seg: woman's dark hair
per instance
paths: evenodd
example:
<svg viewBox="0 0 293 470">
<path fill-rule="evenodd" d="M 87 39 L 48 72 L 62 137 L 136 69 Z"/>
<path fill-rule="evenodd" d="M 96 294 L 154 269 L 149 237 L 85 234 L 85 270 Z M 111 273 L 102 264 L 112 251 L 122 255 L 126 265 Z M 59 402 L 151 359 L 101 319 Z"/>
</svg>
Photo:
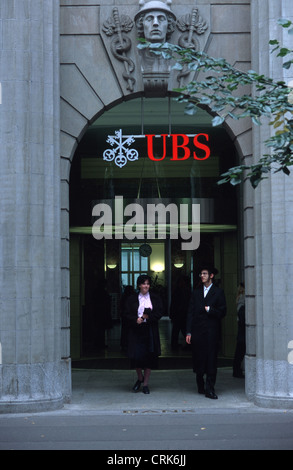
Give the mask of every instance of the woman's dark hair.
<svg viewBox="0 0 293 470">
<path fill-rule="evenodd" d="M 145 274 L 141 275 L 137 278 L 137 287 L 140 288 L 138 287 L 146 281 L 148 281 L 150 284 L 151 286 L 151 280 L 150 276 L 149 276 Z"/>
</svg>

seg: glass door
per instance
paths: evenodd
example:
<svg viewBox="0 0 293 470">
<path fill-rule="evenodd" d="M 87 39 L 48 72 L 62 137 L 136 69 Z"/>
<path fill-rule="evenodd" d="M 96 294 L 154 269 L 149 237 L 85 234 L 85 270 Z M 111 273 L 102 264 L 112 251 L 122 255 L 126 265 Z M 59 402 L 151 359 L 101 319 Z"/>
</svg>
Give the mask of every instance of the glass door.
<svg viewBox="0 0 293 470">
<path fill-rule="evenodd" d="M 136 281 L 139 275 L 148 273 L 150 268 L 149 263 L 149 258 L 141 256 L 139 250 L 140 245 L 132 244 L 121 244 L 121 277 L 122 289 L 124 290 L 125 286 L 131 285 L 136 289 Z"/>
</svg>

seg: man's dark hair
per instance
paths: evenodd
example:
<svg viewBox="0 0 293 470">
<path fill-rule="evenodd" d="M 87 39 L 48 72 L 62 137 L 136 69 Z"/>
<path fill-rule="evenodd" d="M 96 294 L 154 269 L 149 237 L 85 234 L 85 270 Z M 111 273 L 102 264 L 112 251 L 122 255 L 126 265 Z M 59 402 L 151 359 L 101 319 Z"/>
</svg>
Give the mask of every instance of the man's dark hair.
<svg viewBox="0 0 293 470">
<path fill-rule="evenodd" d="M 206 270 L 210 273 L 208 274 L 214 274 L 215 277 L 217 273 L 218 275 L 218 270 L 214 267 L 212 265 L 206 264 L 201 267 L 200 272 L 204 271 L 202 270 Z"/>
</svg>

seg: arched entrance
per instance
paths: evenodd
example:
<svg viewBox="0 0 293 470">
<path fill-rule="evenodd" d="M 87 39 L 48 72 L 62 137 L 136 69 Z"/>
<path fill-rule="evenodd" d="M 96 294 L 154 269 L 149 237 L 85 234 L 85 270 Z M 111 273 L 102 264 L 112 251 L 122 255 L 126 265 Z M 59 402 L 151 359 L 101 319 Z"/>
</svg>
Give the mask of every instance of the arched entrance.
<svg viewBox="0 0 293 470">
<path fill-rule="evenodd" d="M 220 174 L 237 162 L 236 150 L 229 136 L 223 127 L 214 129 L 211 124 L 211 116 L 203 109 L 193 116 L 184 115 L 184 105 L 168 98 L 140 98 L 122 103 L 106 112 L 89 127 L 78 146 L 73 159 L 70 177 L 70 283 L 71 315 L 71 355 L 73 363 L 104 367 L 112 367 L 114 361 L 124 357 L 120 312 L 121 299 L 127 285 L 134 287 L 138 273 L 147 272 L 153 277 L 155 288 L 159 290 L 164 300 L 165 316 L 161 324 L 161 332 L 163 348 L 162 361 L 169 357 L 171 367 L 188 365 L 190 354 L 188 350 L 172 347 L 171 335 L 172 325 L 169 318 L 173 290 L 180 278 L 187 276 L 192 288 L 197 284 L 198 270 L 202 261 L 208 261 L 216 265 L 219 272 L 218 281 L 225 290 L 228 306 L 228 315 L 223 323 L 221 357 L 226 361 L 233 357 L 237 326 L 235 310 L 235 299 L 238 282 L 242 280 L 241 249 L 241 226 L 239 206 L 239 190 L 230 186 L 220 186 L 216 184 Z M 143 207 L 152 203 L 174 204 L 179 208 L 181 203 L 191 207 L 192 203 L 200 204 L 201 215 L 200 246 L 195 250 L 182 250 L 181 238 L 173 239 L 170 235 L 171 220 L 167 220 L 166 236 L 148 238 L 145 221 L 141 237 L 130 239 L 124 234 L 118 236 L 115 232 L 115 209 L 120 208 L 122 212 L 135 201 Z M 93 218 L 93 208 L 98 204 L 106 204 L 113 212 L 113 233 L 98 240 L 92 235 L 92 227 L 97 218 Z M 124 150 L 129 147 L 139 152 L 138 160 L 115 162 L 113 149 L 117 148 L 119 139 L 124 142 Z M 104 312 L 101 300 L 102 293 L 104 299 L 110 302 Z M 179 340 L 184 346 L 184 341 L 179 332 Z M 104 296 L 105 286 L 110 299 Z M 148 138 L 144 135 L 160 136 Z M 130 220 L 130 215 L 122 223 Z"/>
</svg>

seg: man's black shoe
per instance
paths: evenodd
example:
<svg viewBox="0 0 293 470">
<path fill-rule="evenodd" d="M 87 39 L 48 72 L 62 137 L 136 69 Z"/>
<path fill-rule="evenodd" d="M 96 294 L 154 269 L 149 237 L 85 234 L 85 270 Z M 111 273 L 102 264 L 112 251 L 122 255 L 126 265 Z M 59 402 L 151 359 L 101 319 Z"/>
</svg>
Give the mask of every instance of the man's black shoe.
<svg viewBox="0 0 293 470">
<path fill-rule="evenodd" d="M 216 392 L 206 392 L 205 395 L 205 397 L 212 399 L 218 399 L 218 396 L 214 393 Z"/>
</svg>

